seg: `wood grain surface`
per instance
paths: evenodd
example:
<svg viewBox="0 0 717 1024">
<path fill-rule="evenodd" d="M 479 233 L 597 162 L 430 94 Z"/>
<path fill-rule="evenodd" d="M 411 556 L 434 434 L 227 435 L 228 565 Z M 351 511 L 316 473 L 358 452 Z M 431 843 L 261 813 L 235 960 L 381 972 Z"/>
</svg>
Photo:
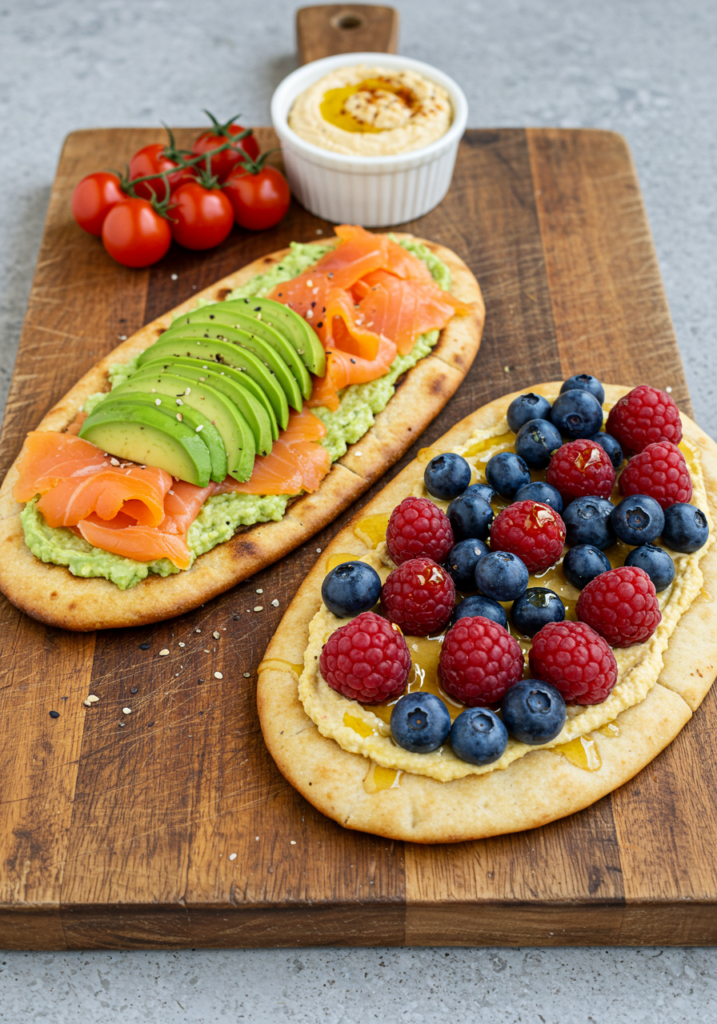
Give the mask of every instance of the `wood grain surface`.
<svg viewBox="0 0 717 1024">
<path fill-rule="evenodd" d="M 344 830 L 311 808 L 280 776 L 261 739 L 254 699 L 257 666 L 287 604 L 328 539 L 348 521 L 354 509 L 289 557 L 192 614 L 149 628 L 80 635 L 44 628 L 3 601 L 0 610 L 3 662 L 0 699 L 0 947 L 33 948 L 434 944 L 702 944 L 717 941 L 717 823 L 710 807 L 717 780 L 713 746 L 717 717 L 713 693 L 671 746 L 633 781 L 584 812 L 536 831 L 450 847 L 414 847 Z M 689 412 L 689 399 L 631 158 L 621 137 L 600 131 L 512 130 L 468 132 L 462 144 L 450 194 L 438 208 L 406 229 L 451 247 L 470 265 L 484 289 L 488 318 L 479 357 L 455 397 L 387 478 L 468 412 L 503 393 L 585 369 L 612 383 L 669 385 L 679 405 Z M 283 224 L 261 235 L 235 231 L 221 247 L 199 256 L 176 249 L 150 271 L 123 270 L 72 223 L 68 202 L 76 180 L 93 169 L 122 164 L 137 147 L 162 138 L 158 131 L 113 129 L 73 133 L 62 153 L 17 359 L 0 449 L 0 473 L 5 473 L 28 431 L 76 379 L 123 337 L 231 270 L 290 242 L 329 235 L 331 227 L 294 205 Z M 82 704 L 89 692 L 101 698 L 91 709 Z M 275 141 L 268 129 L 260 129 L 263 147 Z"/>
<path fill-rule="evenodd" d="M 296 15 L 296 30 L 299 64 L 305 64 L 324 57 L 351 52 L 380 52 L 395 53 L 397 48 L 399 21 L 398 11 L 391 7 L 385 6 L 358 4 L 325 4 L 300 8 Z"/>
</svg>

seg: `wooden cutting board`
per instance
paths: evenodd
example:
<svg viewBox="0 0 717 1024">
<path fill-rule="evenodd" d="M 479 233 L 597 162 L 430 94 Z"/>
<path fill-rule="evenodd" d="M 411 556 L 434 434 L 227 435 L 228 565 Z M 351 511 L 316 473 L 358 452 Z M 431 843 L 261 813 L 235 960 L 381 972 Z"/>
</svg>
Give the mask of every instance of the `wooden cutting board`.
<svg viewBox="0 0 717 1024">
<path fill-rule="evenodd" d="M 714 737 L 717 713 L 712 695 L 674 743 L 633 781 L 581 814 L 531 832 L 454 846 L 421 848 L 344 830 L 312 809 L 280 776 L 263 744 L 255 709 L 255 675 L 267 644 L 298 585 L 332 535 L 349 520 L 349 512 L 302 549 L 191 615 L 144 629 L 76 635 L 40 626 L 4 602 L 0 610 L 3 663 L 0 696 L 0 947 L 29 948 L 435 944 L 706 944 L 717 940 L 717 819 L 711 809 L 717 778 Z M 452 189 L 440 207 L 406 229 L 453 248 L 476 273 L 488 305 L 485 338 L 475 364 L 455 397 L 398 466 L 362 499 L 361 505 L 410 458 L 474 408 L 508 391 L 587 370 L 612 383 L 668 385 L 681 407 L 689 412 L 689 398 L 631 157 L 620 136 L 593 130 L 469 131 L 462 143 Z M 72 222 L 69 204 L 73 184 L 92 169 L 121 165 L 134 150 L 163 136 L 152 130 L 118 129 L 75 132 L 66 141 L 55 182 L 7 408 L 0 460 L 3 475 L 27 433 L 76 379 L 126 335 L 233 269 L 290 242 L 328 236 L 332 228 L 294 205 L 282 225 L 261 235 L 235 231 L 220 248 L 199 256 L 174 248 L 158 266 L 142 273 L 121 268 Z M 269 129 L 258 130 L 263 148 L 275 142 Z M 101 698 L 90 710 L 82 704 L 90 692 Z"/>
</svg>

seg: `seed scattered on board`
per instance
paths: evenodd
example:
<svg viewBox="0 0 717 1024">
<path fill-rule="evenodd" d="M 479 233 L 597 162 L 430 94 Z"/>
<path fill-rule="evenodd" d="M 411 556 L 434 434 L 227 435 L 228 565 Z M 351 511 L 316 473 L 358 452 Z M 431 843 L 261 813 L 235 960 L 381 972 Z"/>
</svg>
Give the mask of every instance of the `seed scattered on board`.
<svg viewBox="0 0 717 1024">
<path fill-rule="evenodd" d="M 229 860 L 232 861 L 236 859 L 237 855 L 236 853 L 231 853 L 229 856 Z"/>
<path fill-rule="evenodd" d="M 180 641 L 179 640 L 178 645 L 180 648 L 184 648 L 186 646 L 184 642 Z"/>
<path fill-rule="evenodd" d="M 98 702 L 100 698 L 94 694 L 90 694 L 83 703 L 86 706 L 90 707 L 94 704 Z"/>
<path fill-rule="evenodd" d="M 223 679 L 223 675 L 220 671 L 215 671 L 214 674 L 214 678 L 219 679 Z"/>
<path fill-rule="evenodd" d="M 54 710 L 49 710 L 49 714 L 51 718 L 56 719 L 60 717 L 60 713 L 58 711 Z"/>
<path fill-rule="evenodd" d="M 263 594 L 263 590 L 264 589 L 260 588 L 256 590 L 257 595 L 258 594 Z"/>
<path fill-rule="evenodd" d="M 144 642 L 139 645 L 140 650 L 148 650 L 150 647 L 150 643 L 148 642 Z"/>
<path fill-rule="evenodd" d="M 127 707 L 122 708 L 123 714 L 128 715 L 132 713 L 131 710 L 131 708 Z"/>
<path fill-rule="evenodd" d="M 255 606 L 253 610 L 255 612 L 259 612 L 263 610 L 263 606 L 259 605 L 257 606 Z"/>
<path fill-rule="evenodd" d="M 170 654 L 169 649 L 165 648 L 159 651 L 159 656 L 166 656 Z"/>
<path fill-rule="evenodd" d="M 213 634 L 212 633 L 214 639 L 220 639 L 220 634 L 218 631 L 214 631 Z"/>
<path fill-rule="evenodd" d="M 271 603 L 274 608 L 279 607 L 280 603 L 278 599 L 274 599 Z"/>
<path fill-rule="evenodd" d="M 243 675 L 244 678 L 249 678 L 251 677 L 251 673 L 249 672 L 244 672 Z"/>
<path fill-rule="evenodd" d="M 135 686 L 130 689 L 130 693 L 132 694 L 136 694 L 138 691 L 138 687 Z"/>
</svg>

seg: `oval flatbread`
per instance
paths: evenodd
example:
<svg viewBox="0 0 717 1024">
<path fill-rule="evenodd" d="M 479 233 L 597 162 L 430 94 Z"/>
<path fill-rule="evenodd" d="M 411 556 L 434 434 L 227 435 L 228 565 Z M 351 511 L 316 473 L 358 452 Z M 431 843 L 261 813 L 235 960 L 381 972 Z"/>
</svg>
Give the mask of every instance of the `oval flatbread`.
<svg viewBox="0 0 717 1024">
<path fill-rule="evenodd" d="M 25 545 L 20 516 L 23 507 L 12 498 L 20 454 L 9 471 L 0 490 L 0 589 L 14 605 L 38 620 L 62 628 L 81 631 L 141 625 L 181 615 L 221 593 L 292 551 L 329 523 L 399 459 L 452 396 L 467 373 L 478 351 L 486 313 L 479 285 L 465 263 L 449 248 L 418 238 L 450 268 L 452 279 L 451 293 L 474 308 L 473 315 L 455 316 L 442 331 L 437 345 L 398 381 L 395 393 L 368 432 L 339 459 L 314 493 L 303 495 L 289 505 L 282 521 L 262 523 L 248 528 L 197 558 L 191 569 L 166 577 L 151 574 L 133 588 L 123 591 L 104 578 L 75 578 L 67 568 L 38 560 Z M 37 429 L 64 431 L 90 394 L 108 389 L 108 370 L 112 363 L 127 361 L 155 342 L 178 314 L 194 309 L 199 299 L 219 302 L 258 273 L 264 273 L 287 256 L 288 248 L 267 255 L 219 281 L 141 329 L 90 370 L 43 419 Z"/>
<path fill-rule="evenodd" d="M 264 739 L 282 774 L 315 807 L 345 827 L 396 839 L 424 843 L 457 842 L 537 827 L 586 807 L 629 780 L 674 739 L 704 698 L 717 672 L 717 580 L 717 544 L 713 544 L 699 563 L 704 577 L 703 591 L 680 619 L 669 640 L 659 678 L 644 700 L 619 714 L 617 736 L 593 735 L 602 763 L 598 771 L 586 771 L 550 750 L 535 750 L 501 770 L 446 782 L 403 772 L 398 785 L 374 791 L 369 778 L 375 767 L 363 755 L 346 751 L 333 740 L 322 736 L 298 699 L 298 683 L 312 619 L 321 606 L 321 586 L 332 554 L 363 556 L 371 549 L 353 532 L 359 518 L 388 513 L 421 482 L 426 462 L 413 461 L 351 520 L 324 551 L 287 610 L 259 668 L 258 709 Z M 440 452 L 462 445 L 475 430 L 491 430 L 503 420 L 516 392 L 494 401 L 460 422 L 431 446 Z M 712 519 L 717 523 L 717 445 L 691 420 L 682 413 L 684 435 L 699 447 Z M 628 391 L 627 387 L 606 385 L 606 401 L 613 403 Z M 530 388 L 537 393 L 558 394 L 559 382 Z"/>
</svg>

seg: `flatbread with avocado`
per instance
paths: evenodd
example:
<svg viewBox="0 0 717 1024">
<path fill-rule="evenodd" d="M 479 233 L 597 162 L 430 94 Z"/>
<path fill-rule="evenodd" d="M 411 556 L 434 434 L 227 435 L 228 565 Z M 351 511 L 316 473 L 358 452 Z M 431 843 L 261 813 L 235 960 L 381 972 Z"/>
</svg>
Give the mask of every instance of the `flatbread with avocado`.
<svg viewBox="0 0 717 1024">
<path fill-rule="evenodd" d="M 283 776 L 315 807 L 345 827 L 402 840 L 425 843 L 458 842 L 537 827 L 584 808 L 626 782 L 650 762 L 680 732 L 708 692 L 717 671 L 717 553 L 713 535 L 717 514 L 717 445 L 683 413 L 683 447 L 693 482 L 693 500 L 710 522 L 709 543 L 692 554 L 673 554 L 676 572 L 673 584 L 658 595 L 663 620 L 650 640 L 615 652 L 619 679 L 607 699 L 595 705 L 570 706 L 562 732 L 538 750 L 510 737 L 504 755 L 492 764 L 478 766 L 461 761 L 447 743 L 433 753 L 410 753 L 391 739 L 389 708 L 352 702 L 328 686 L 318 668 L 321 649 L 331 633 L 349 620 L 336 618 L 322 602 L 321 588 L 327 572 L 342 562 L 358 558 L 375 567 L 384 581 L 392 564 L 380 539 L 392 510 L 407 496 L 428 497 L 422 478 L 430 457 L 449 450 L 464 455 L 483 481 L 486 461 L 495 453 L 509 450 L 516 437 L 510 433 L 505 414 L 516 393 L 497 399 L 461 421 L 393 479 L 330 543 L 297 593 L 272 640 L 258 671 L 258 711 L 265 741 Z M 415 668 L 407 688 L 421 689 L 447 697 L 435 683 L 439 638 L 406 637 Z M 561 594 L 567 609 L 575 596 L 558 565 L 530 584 L 551 587 Z M 630 389 L 623 386 L 605 385 L 607 409 Z M 560 381 L 530 388 L 552 400 L 559 394 Z M 626 553 L 609 549 L 617 565 Z M 531 641 L 518 637 L 526 652 Z"/>
<path fill-rule="evenodd" d="M 267 255 L 223 279 L 138 331 L 84 376 L 44 418 L 12 466 L 0 490 L 0 589 L 17 607 L 41 621 L 74 631 L 141 625 L 185 613 L 287 554 L 329 523 L 395 462 L 443 407 L 464 378 L 479 348 L 485 313 L 479 284 L 461 259 L 443 246 L 403 234 L 390 237 L 442 290 L 463 315 L 453 315 L 442 328 L 420 332 L 412 345 L 378 351 L 393 353 L 380 374 L 361 383 L 359 356 L 345 354 L 349 372 L 325 351 L 311 325 L 311 308 L 285 314 L 304 326 L 292 335 L 267 296 L 283 282 L 292 284 L 337 247 L 339 238 L 304 244 Z M 143 557 L 126 557 L 126 547 L 116 551 L 105 520 L 91 513 L 79 523 L 48 510 L 47 494 L 15 500 L 23 457 L 44 432 L 69 432 L 97 447 L 115 469 L 138 477 L 152 465 L 164 466 L 165 524 L 169 518 L 169 497 L 184 486 L 197 507 L 184 500 L 180 514 L 194 518 L 180 543 L 165 547 L 152 559 L 143 541 L 152 527 L 130 519 Z M 315 468 L 308 461 L 293 493 L 249 492 L 260 467 L 270 484 L 271 455 L 307 417 L 310 395 L 326 404 L 313 403 L 308 418 L 324 435 L 312 434 L 311 453 L 320 443 L 325 463 L 314 490 L 306 482 Z M 361 346 L 372 338 L 356 292 L 354 309 L 344 314 Z M 134 507 L 128 499 L 109 526 L 121 525 L 122 510 Z M 173 545 L 183 550 L 173 561 L 165 554 Z M 212 321 L 203 314 L 211 305 Z"/>
</svg>

